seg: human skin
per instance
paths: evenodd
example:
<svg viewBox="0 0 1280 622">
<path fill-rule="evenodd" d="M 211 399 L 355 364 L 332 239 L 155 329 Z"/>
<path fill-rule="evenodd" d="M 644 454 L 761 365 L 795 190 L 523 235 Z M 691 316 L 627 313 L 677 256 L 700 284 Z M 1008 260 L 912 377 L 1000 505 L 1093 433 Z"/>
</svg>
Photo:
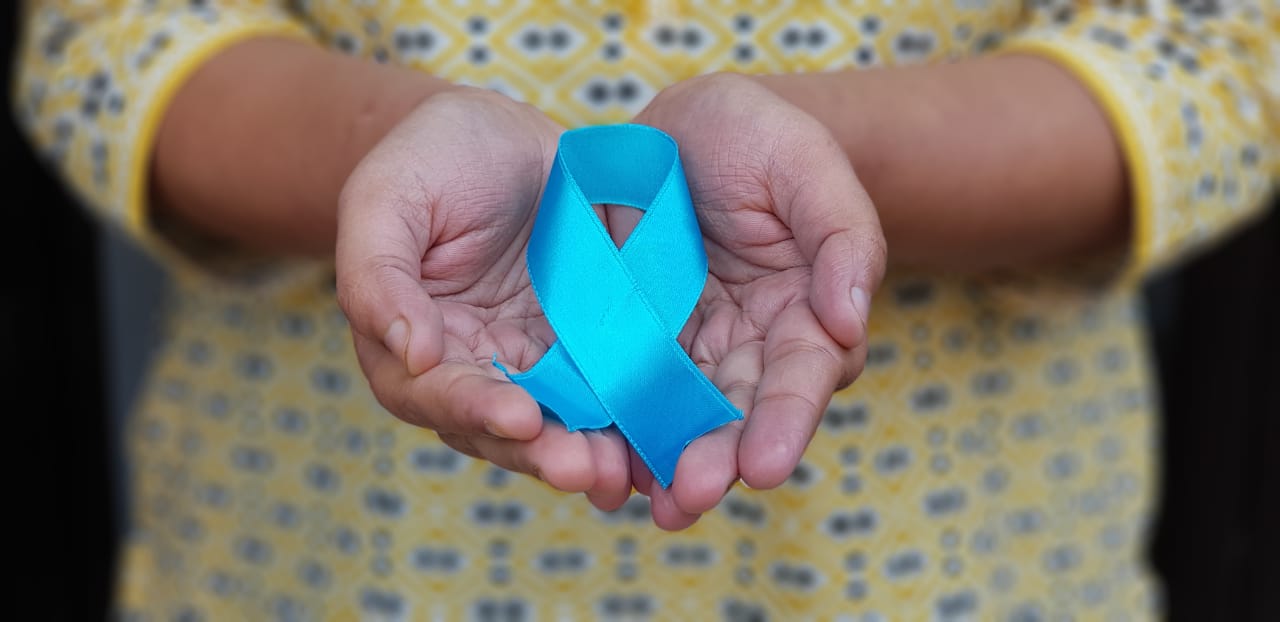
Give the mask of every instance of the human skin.
<svg viewBox="0 0 1280 622">
<path fill-rule="evenodd" d="M 717 503 L 734 480 L 764 489 L 784 482 L 812 435 L 830 392 L 856 378 L 864 360 L 868 306 L 888 260 L 895 264 L 954 270 L 1048 262 L 1120 244 L 1127 227 L 1125 174 L 1118 146 L 1100 109 L 1069 74 L 1039 57 L 1005 56 L 927 67 L 747 78 L 724 74 L 697 78 L 665 89 L 637 119 L 669 131 L 680 143 L 706 237 L 711 271 L 707 289 L 680 339 L 698 364 L 749 417 L 691 444 L 670 490 L 657 488 L 615 433 L 569 433 L 542 418 L 530 397 L 487 365 L 493 351 L 520 370 L 529 367 L 554 339 L 527 282 L 522 251 L 560 129 L 540 112 L 492 93 L 460 88 L 419 72 L 376 65 L 289 40 L 257 39 L 238 44 L 211 59 L 177 92 L 158 134 L 152 173 L 156 217 L 180 219 L 226 241 L 272 252 L 336 257 L 340 302 L 351 321 L 358 356 L 375 394 L 389 411 L 408 422 L 436 430 L 454 449 L 542 479 L 559 490 L 584 492 L 602 510 L 619 506 L 634 488 L 652 496 L 654 521 L 666 529 L 684 528 Z M 625 208 L 607 208 L 600 215 L 619 240 L 637 217 Z"/>
<path fill-rule="evenodd" d="M 1018 265 L 1079 255 L 1122 242 L 1128 223 L 1126 176 L 1119 146 L 1099 106 L 1066 71 L 1039 57 L 1011 55 L 948 64 L 753 78 L 821 121 L 840 143 L 876 207 L 892 252 L 890 264 L 952 269 Z M 351 171 L 379 139 L 426 97 L 456 87 L 421 72 L 363 61 L 294 41 L 252 38 L 210 59 L 179 91 L 168 110 L 157 139 L 152 171 L 156 213 L 177 216 L 229 241 L 271 251 L 330 256 L 336 238 L 338 194 Z"/>
</svg>

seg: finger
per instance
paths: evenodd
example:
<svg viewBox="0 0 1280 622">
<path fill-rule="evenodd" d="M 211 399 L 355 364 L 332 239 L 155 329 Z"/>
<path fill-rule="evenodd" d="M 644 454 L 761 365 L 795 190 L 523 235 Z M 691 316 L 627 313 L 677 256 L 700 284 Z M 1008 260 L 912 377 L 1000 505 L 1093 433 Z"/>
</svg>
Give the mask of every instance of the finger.
<svg viewBox="0 0 1280 622">
<path fill-rule="evenodd" d="M 853 348 L 865 342 L 871 298 L 879 286 L 885 271 L 887 248 L 876 210 L 839 145 L 825 128 L 813 120 L 810 133 L 823 139 L 790 145 L 791 155 L 771 160 L 768 175 L 774 188 L 777 214 L 792 232 L 803 254 L 814 265 L 810 296 L 811 304 L 823 327 L 834 340 L 846 348 Z"/>
<path fill-rule="evenodd" d="M 694 440 L 686 448 L 681 456 L 672 485 L 667 491 L 677 508 L 688 514 L 700 514 L 715 508 L 738 477 L 738 448 L 744 422 L 734 421 Z"/>
<path fill-rule="evenodd" d="M 650 496 L 652 491 L 655 487 L 656 481 L 652 473 L 639 455 L 635 452 L 633 448 L 628 447 L 629 457 L 629 469 L 632 481 L 632 486 L 637 492 L 646 496 Z"/>
<path fill-rule="evenodd" d="M 734 421 L 692 441 L 681 455 L 670 490 L 677 506 L 686 513 L 699 514 L 710 510 L 716 506 L 738 477 L 738 448 L 745 421 Z M 744 416 L 749 418 L 763 367 L 763 342 L 754 341 L 730 352 L 719 365 L 712 380 L 730 402 L 743 411 Z"/>
<path fill-rule="evenodd" d="M 631 490 L 630 459 L 627 443 L 620 434 L 613 430 L 587 431 L 585 435 L 591 448 L 592 456 L 595 469 L 595 480 L 592 486 L 586 493 L 588 500 L 598 509 L 605 512 L 616 510 L 623 505 L 630 496 Z"/>
<path fill-rule="evenodd" d="M 456 451 L 470 457 L 483 460 L 484 459 L 477 448 L 472 444 L 467 436 L 447 433 L 436 433 L 442 442 Z"/>
<path fill-rule="evenodd" d="M 865 345 L 867 339 L 872 296 L 878 287 L 883 276 L 885 257 L 884 240 L 877 224 L 874 228 L 852 229 L 833 234 L 823 242 L 814 261 L 810 295 L 810 304 L 826 332 L 843 347 L 850 349 Z"/>
<path fill-rule="evenodd" d="M 471 436 L 468 440 L 483 458 L 505 469 L 533 476 L 564 492 L 584 492 L 591 489 L 595 482 L 595 466 L 590 442 L 582 432 L 569 432 L 561 425 L 553 421 L 546 421 L 540 434 L 531 440 L 523 441 L 501 439 L 485 436 Z"/>
<path fill-rule="evenodd" d="M 742 480 L 752 488 L 764 489 L 776 487 L 785 481 L 794 469 L 813 435 L 842 373 L 841 349 L 824 331 L 810 310 L 805 305 L 793 305 L 783 310 L 775 320 L 766 339 L 763 355 L 764 370 L 756 394 L 751 417 L 747 422 L 739 446 L 738 463 Z"/>
<path fill-rule="evenodd" d="M 542 430 L 542 417 L 540 407 L 524 389 L 504 379 L 494 378 L 489 371 L 469 363 L 449 361 L 435 366 L 419 376 L 410 376 L 396 357 L 367 337 L 357 334 L 355 341 L 362 367 L 379 402 L 397 417 L 409 423 L 444 433 L 468 435 L 486 434 L 509 439 L 527 440 L 536 437 Z"/>
<path fill-rule="evenodd" d="M 602 218 L 616 246 L 621 248 L 643 215 L 643 210 L 627 206 L 610 204 L 605 205 Z"/>
<path fill-rule="evenodd" d="M 670 490 L 663 489 L 659 486 L 652 486 L 650 496 L 651 516 L 655 524 L 660 528 L 667 531 L 677 531 L 685 529 L 697 522 L 701 515 L 688 513 L 679 508 Z"/>
<path fill-rule="evenodd" d="M 431 225 L 427 198 L 423 197 L 402 197 L 386 191 L 384 185 L 394 183 L 379 172 L 378 163 L 364 162 L 353 174 L 339 201 L 339 224 L 335 258 L 338 300 L 355 333 L 381 343 L 398 358 L 410 375 L 420 374 L 440 361 L 444 353 L 442 313 L 422 287 L 421 260 L 429 244 Z"/>
</svg>

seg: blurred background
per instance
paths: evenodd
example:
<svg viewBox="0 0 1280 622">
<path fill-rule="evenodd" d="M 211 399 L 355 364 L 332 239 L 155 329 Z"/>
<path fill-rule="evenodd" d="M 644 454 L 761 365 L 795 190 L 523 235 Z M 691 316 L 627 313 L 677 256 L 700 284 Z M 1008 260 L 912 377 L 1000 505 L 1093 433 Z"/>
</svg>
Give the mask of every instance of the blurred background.
<svg viewBox="0 0 1280 622">
<path fill-rule="evenodd" d="M 15 6 L 4 8 L 0 42 L 6 110 L 0 132 L 6 183 L 5 271 L 0 308 L 0 368 L 7 386 L 8 442 L 15 488 L 6 506 L 25 527 L 16 548 L 38 550 L 31 560 L 14 566 L 35 593 L 59 595 L 42 605 L 41 619 L 103 619 L 109 602 L 117 540 L 123 529 L 126 495 L 119 459 L 118 433 L 158 330 L 157 311 L 165 286 L 162 272 L 118 236 L 93 223 L 31 154 L 16 132 L 8 108 Z M 1146 289 L 1163 400 L 1162 485 L 1148 557 L 1163 581 L 1170 620 L 1280 620 L 1280 612 L 1280 431 L 1280 210 L 1277 206 L 1266 219 L 1237 234 L 1219 248 L 1150 283 Z"/>
</svg>

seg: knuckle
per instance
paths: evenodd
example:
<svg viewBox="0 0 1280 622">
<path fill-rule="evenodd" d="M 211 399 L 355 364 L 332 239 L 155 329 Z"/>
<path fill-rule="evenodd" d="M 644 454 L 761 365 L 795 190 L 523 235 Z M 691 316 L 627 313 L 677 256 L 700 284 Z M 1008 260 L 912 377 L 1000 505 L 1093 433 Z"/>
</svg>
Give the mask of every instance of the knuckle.
<svg viewBox="0 0 1280 622">
<path fill-rule="evenodd" d="M 524 445 L 519 445 L 512 448 L 507 454 L 506 458 L 507 466 L 510 470 L 532 476 L 538 479 L 544 479 L 540 465 L 528 455 L 528 447 Z"/>
<path fill-rule="evenodd" d="M 438 408 L 445 411 L 447 418 L 457 429 L 471 431 L 476 429 L 476 422 L 472 421 L 472 413 L 461 409 L 450 409 L 448 405 L 456 402 L 458 397 L 467 395 L 467 388 L 462 384 L 468 377 L 462 374 L 454 374 L 439 388 L 438 393 L 443 398 Z"/>
<path fill-rule="evenodd" d="M 412 425 L 438 431 L 438 426 L 433 425 L 431 420 L 408 392 L 384 387 L 379 390 L 375 388 L 374 393 L 377 400 L 383 407 L 398 418 Z"/>
<path fill-rule="evenodd" d="M 864 369 L 866 357 L 866 347 L 857 347 L 846 354 L 840 377 L 837 383 L 836 390 L 842 390 L 852 385 L 855 380 L 859 377 Z"/>
<path fill-rule="evenodd" d="M 368 262 L 361 262 L 361 265 L 353 270 L 343 270 L 339 272 L 337 294 L 337 300 L 340 307 L 350 320 L 354 322 L 360 318 L 373 301 L 371 300 L 376 289 L 371 282 L 371 276 L 366 266 Z"/>
<path fill-rule="evenodd" d="M 476 458 L 482 458 L 482 455 L 473 443 L 466 436 L 444 433 L 437 433 L 438 436 L 442 442 L 451 448 L 464 454 Z"/>
<path fill-rule="evenodd" d="M 828 369 L 834 369 L 842 365 L 842 361 L 830 348 L 800 337 L 794 337 L 780 342 L 776 347 L 776 353 L 778 360 L 789 361 L 788 365 L 798 363 L 809 368 L 809 371 L 820 373 Z"/>
<path fill-rule="evenodd" d="M 882 271 L 888 255 L 888 248 L 886 238 L 878 229 L 874 231 L 864 231 L 855 237 L 855 248 L 859 249 L 867 266 L 874 267 L 878 271 Z"/>
<path fill-rule="evenodd" d="M 402 262 L 399 257 L 387 254 L 376 254 L 361 260 L 353 270 L 342 272 L 338 280 L 337 303 L 357 331 L 365 332 L 376 329 L 369 324 L 377 313 L 383 310 L 383 301 L 389 296 L 394 299 L 397 295 L 409 293 L 400 291 L 405 288 L 404 274 L 400 266 Z M 373 337 L 380 337 L 380 335 L 367 335 Z"/>
<path fill-rule="evenodd" d="M 438 93 L 428 99 L 426 105 L 437 113 L 456 114 L 459 119 L 464 119 L 472 113 L 477 105 L 504 105 L 513 101 L 508 98 L 490 89 L 466 86 L 456 88 Z"/>
<path fill-rule="evenodd" d="M 596 480 L 591 489 L 598 494 L 612 495 L 617 494 L 618 490 L 626 483 L 627 474 L 624 470 L 613 464 L 600 465 L 596 476 Z"/>
<path fill-rule="evenodd" d="M 825 405 L 820 405 L 810 397 L 793 390 L 787 389 L 766 396 L 760 400 L 756 405 L 756 410 L 772 403 L 777 403 L 784 406 L 789 403 L 797 403 L 810 413 L 819 413 L 825 410 Z M 784 432 L 779 435 L 779 440 L 796 440 L 784 438 L 788 435 Z M 807 444 L 807 435 L 805 441 Z"/>
<path fill-rule="evenodd" d="M 748 398 L 754 395 L 758 386 L 758 381 L 743 379 L 736 379 L 726 384 L 721 390 L 726 396 L 733 395 L 741 395 Z"/>
<path fill-rule="evenodd" d="M 410 395 L 402 393 L 397 393 L 393 401 L 396 409 L 395 413 L 401 418 L 414 425 L 425 428 L 435 430 L 439 429 L 443 426 L 437 425 L 428 408 L 424 408 Z"/>
<path fill-rule="evenodd" d="M 742 74 L 728 71 L 716 71 L 686 81 L 689 87 L 694 87 L 717 92 L 722 92 L 754 88 L 756 84 L 750 78 Z"/>
<path fill-rule="evenodd" d="M 885 273 L 888 255 L 888 247 L 886 239 L 878 226 L 859 226 L 848 233 L 848 240 L 850 256 L 852 267 L 863 271 L 869 280 L 863 287 L 870 287 L 872 292 L 877 288 Z"/>
</svg>

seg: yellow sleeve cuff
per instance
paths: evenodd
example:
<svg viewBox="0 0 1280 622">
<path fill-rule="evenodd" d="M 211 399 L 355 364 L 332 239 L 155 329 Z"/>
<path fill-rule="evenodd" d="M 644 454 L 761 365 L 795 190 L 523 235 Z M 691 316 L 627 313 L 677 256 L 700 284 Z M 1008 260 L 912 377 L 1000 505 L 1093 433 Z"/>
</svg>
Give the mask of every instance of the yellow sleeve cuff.
<svg viewBox="0 0 1280 622">
<path fill-rule="evenodd" d="M 136 133 L 133 137 L 134 152 L 129 160 L 130 172 L 124 200 L 124 224 L 128 232 L 141 239 L 151 236 L 152 230 L 148 224 L 148 203 L 151 159 L 157 134 L 170 104 L 182 86 L 203 64 L 222 51 L 242 41 L 260 37 L 281 37 L 305 40 L 311 39 L 302 28 L 290 22 L 247 23 L 210 32 L 190 43 L 188 49 L 167 59 L 165 67 L 158 67 L 154 70 L 163 73 L 164 78 L 156 84 L 140 114 Z"/>
<path fill-rule="evenodd" d="M 1065 68 L 1079 80 L 1102 108 L 1121 146 L 1127 171 L 1131 205 L 1130 245 L 1127 260 L 1117 280 L 1124 285 L 1137 282 L 1151 269 L 1155 259 L 1152 252 L 1154 209 L 1168 199 L 1157 196 L 1163 189 L 1155 183 L 1163 167 L 1158 161 L 1162 149 L 1156 140 L 1158 135 L 1144 106 L 1137 99 L 1126 77 L 1107 70 L 1111 63 L 1084 45 L 1077 45 L 1067 41 L 1052 41 L 1029 39 L 1016 39 L 1001 47 L 1001 54 L 1018 53 L 1040 55 Z"/>
</svg>

